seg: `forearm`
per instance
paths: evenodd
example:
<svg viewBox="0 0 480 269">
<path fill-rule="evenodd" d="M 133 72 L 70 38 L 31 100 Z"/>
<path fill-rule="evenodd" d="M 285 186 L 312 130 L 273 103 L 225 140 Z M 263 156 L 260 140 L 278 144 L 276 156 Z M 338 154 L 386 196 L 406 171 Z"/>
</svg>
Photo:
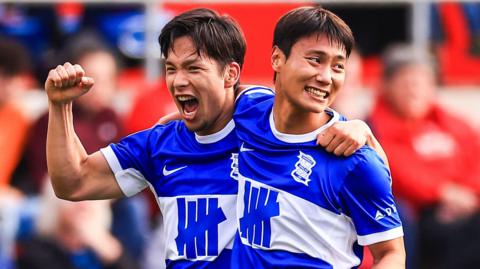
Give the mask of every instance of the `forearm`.
<svg viewBox="0 0 480 269">
<path fill-rule="evenodd" d="M 59 105 L 49 104 L 49 117 L 47 137 L 47 161 L 48 171 L 56 194 L 62 198 L 67 198 L 72 191 L 78 188 L 82 174 L 81 164 L 84 163 L 88 156 L 85 150 L 77 136 L 74 130 L 73 123 L 72 102 Z"/>
</svg>

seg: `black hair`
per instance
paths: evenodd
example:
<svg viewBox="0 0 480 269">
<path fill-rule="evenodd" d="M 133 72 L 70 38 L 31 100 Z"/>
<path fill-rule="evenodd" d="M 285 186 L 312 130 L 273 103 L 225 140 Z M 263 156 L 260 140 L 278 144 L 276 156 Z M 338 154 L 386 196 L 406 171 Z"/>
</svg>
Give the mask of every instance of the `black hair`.
<svg viewBox="0 0 480 269">
<path fill-rule="evenodd" d="M 217 61 L 223 70 L 229 62 L 237 62 L 242 69 L 246 48 L 246 44 L 244 36 L 239 26 L 231 17 L 223 16 L 212 10 L 204 8 L 200 8 L 185 12 L 175 17 L 163 27 L 158 39 L 163 57 L 167 58 L 169 51 L 173 48 L 173 44 L 176 39 L 182 37 L 187 36 L 191 38 L 198 54 L 199 55 L 203 54 Z"/>
<path fill-rule="evenodd" d="M 314 7 L 303 7 L 297 8 L 285 14 L 277 23 L 275 28 L 273 46 L 277 46 L 285 55 L 288 58 L 290 54 L 292 46 L 301 38 L 310 36 L 316 34 L 324 34 L 328 37 L 330 41 L 339 44 L 345 49 L 348 58 L 355 43 L 352 31 L 348 25 L 343 20 L 333 13 L 318 6 Z"/>
</svg>

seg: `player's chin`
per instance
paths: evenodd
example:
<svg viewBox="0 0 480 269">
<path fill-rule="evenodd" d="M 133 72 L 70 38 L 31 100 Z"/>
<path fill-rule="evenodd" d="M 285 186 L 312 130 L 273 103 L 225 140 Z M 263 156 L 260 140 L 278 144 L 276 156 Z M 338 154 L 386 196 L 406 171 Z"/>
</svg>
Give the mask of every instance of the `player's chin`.
<svg viewBox="0 0 480 269">
<path fill-rule="evenodd" d="M 301 105 L 303 110 L 312 113 L 322 113 L 327 107 L 327 105 L 323 103 L 320 104 L 316 102 L 308 102 Z"/>
<path fill-rule="evenodd" d="M 199 120 L 186 120 L 184 119 L 185 124 L 188 130 L 192 132 L 200 133 L 206 129 L 206 125 L 208 125 L 204 122 Z"/>
</svg>

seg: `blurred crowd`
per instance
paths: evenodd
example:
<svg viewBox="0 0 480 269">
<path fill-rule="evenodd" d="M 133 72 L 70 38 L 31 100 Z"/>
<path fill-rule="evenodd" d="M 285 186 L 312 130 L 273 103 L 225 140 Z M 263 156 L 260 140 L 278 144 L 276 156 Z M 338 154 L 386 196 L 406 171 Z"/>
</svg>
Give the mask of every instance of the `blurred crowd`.
<svg viewBox="0 0 480 269">
<path fill-rule="evenodd" d="M 156 82 L 146 82 L 141 74 L 124 74 L 122 59 L 99 32 L 87 29 L 71 33 L 65 33 L 63 45 L 40 56 L 19 38 L 0 32 L 0 150 L 2 154 L 0 165 L 0 269 L 26 268 L 91 269 L 113 268 L 163 268 L 157 266 L 161 245 L 149 253 L 146 246 L 159 244 L 151 235 L 162 228 L 155 225 L 160 217 L 154 197 L 149 193 L 107 202 L 103 201 L 68 202 L 55 198 L 48 176 L 46 162 L 46 144 L 48 117 L 48 102 L 42 89 L 46 73 L 57 65 L 68 61 L 82 65 L 87 74 L 95 80 L 95 89 L 83 96 L 74 104 L 75 129 L 86 149 L 90 153 L 117 141 L 120 137 L 153 126 L 161 116 L 171 112 L 174 107 L 167 90 Z M 17 16 L 0 5 L 3 23 Z"/>
<path fill-rule="evenodd" d="M 80 98 L 74 106 L 75 128 L 88 153 L 103 147 L 126 135 L 153 126 L 162 115 L 175 111 L 168 92 L 161 82 L 145 82 L 140 74 L 134 82 L 125 80 L 126 73 L 120 58 L 96 31 L 79 31 L 72 35 L 40 65 L 20 40 L 0 35 L 0 192 L 0 268 L 10 269 L 63 268 L 91 269 L 112 268 L 162 268 L 162 228 L 157 225 L 161 216 L 154 197 L 148 192 L 133 197 L 110 201 L 69 202 L 60 200 L 54 196 L 48 179 L 45 151 L 48 116 L 47 112 L 48 102 L 42 90 L 44 81 L 40 74 L 66 61 L 80 64 L 95 81 L 94 89 Z M 480 135 L 466 117 L 459 117 L 455 107 L 445 107 L 440 104 L 438 94 L 441 80 L 439 76 L 440 62 L 426 51 L 407 44 L 391 44 L 381 55 L 381 74 L 374 89 L 366 90 L 362 80 L 362 56 L 360 51 L 354 51 L 348 61 L 346 82 L 335 103 L 335 109 L 350 118 L 359 118 L 367 121 L 388 155 L 393 182 L 393 188 L 404 223 L 408 268 L 475 268 L 480 262 L 480 257 L 477 253 L 480 248 L 480 163 L 477 158 L 480 151 Z M 478 5 L 468 7 L 478 31 L 480 23 Z M 471 48 L 472 52 L 478 53 L 478 33 Z M 121 89 L 128 84 L 136 90 L 127 91 Z"/>
</svg>

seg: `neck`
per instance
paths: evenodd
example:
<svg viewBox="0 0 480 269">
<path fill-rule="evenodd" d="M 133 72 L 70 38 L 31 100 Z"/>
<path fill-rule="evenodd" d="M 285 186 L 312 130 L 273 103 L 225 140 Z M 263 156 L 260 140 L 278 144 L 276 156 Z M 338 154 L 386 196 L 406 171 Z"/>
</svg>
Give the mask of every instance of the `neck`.
<svg viewBox="0 0 480 269">
<path fill-rule="evenodd" d="M 233 89 L 229 89 L 231 90 L 228 90 L 229 94 L 227 94 L 224 107 L 223 108 L 219 114 L 219 115 L 211 125 L 207 128 L 200 131 L 197 131 L 196 134 L 202 136 L 210 135 L 218 132 L 225 128 L 232 118 L 234 109 L 234 105 L 235 97 L 234 99 Z"/>
<path fill-rule="evenodd" d="M 322 126 L 330 120 L 330 116 L 324 112 L 317 113 L 305 110 L 293 104 L 281 94 L 281 91 L 276 91 L 275 101 L 273 109 L 273 115 L 275 123 L 275 127 L 279 132 L 287 134 L 305 134 L 314 131 Z"/>
</svg>

